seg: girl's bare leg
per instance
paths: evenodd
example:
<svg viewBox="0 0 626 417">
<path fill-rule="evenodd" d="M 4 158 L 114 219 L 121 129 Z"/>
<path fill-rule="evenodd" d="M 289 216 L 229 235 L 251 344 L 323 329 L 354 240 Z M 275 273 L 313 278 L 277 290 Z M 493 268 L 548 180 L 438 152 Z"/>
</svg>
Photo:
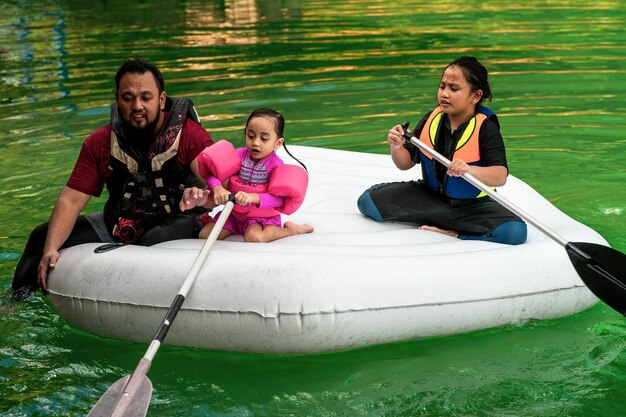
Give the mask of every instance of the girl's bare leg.
<svg viewBox="0 0 626 417">
<path fill-rule="evenodd" d="M 203 239 L 207 239 L 211 232 L 215 224 L 211 222 L 207 224 L 203 227 L 199 233 L 199 234 L 198 238 Z M 218 240 L 222 240 L 231 235 L 232 234 L 229 230 L 222 228 L 222 229 L 218 235 Z"/>
<path fill-rule="evenodd" d="M 440 228 L 432 226 L 424 225 L 420 226 L 418 229 L 431 231 L 443 234 L 454 237 L 458 237 L 458 232 L 451 230 L 440 229 Z"/>
<path fill-rule="evenodd" d="M 264 228 L 258 223 L 253 224 L 245 231 L 244 240 L 247 242 L 270 242 L 282 238 L 299 234 L 311 233 L 314 230 L 312 226 L 305 224 L 298 224 L 291 222 L 286 222 L 283 227 L 280 227 L 271 225 Z"/>
</svg>

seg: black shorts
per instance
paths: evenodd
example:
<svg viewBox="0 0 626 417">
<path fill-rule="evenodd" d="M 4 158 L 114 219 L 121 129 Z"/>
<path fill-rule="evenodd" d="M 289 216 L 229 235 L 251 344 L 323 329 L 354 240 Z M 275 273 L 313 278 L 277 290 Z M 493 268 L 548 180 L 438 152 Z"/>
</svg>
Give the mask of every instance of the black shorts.
<svg viewBox="0 0 626 417">
<path fill-rule="evenodd" d="M 519 217 L 488 196 L 469 200 L 453 200 L 435 193 L 422 181 L 411 181 L 407 182 L 395 182 L 376 185 L 367 190 L 385 222 L 400 222 L 418 225 L 429 225 L 468 234 L 488 234 L 499 225 L 511 221 L 522 221 Z"/>
</svg>

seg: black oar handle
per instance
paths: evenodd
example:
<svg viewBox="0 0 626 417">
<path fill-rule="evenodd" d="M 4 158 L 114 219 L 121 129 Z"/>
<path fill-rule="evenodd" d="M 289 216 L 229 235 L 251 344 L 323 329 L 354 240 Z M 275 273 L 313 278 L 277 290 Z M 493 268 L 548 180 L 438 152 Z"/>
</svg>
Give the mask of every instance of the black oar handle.
<svg viewBox="0 0 626 417">
<path fill-rule="evenodd" d="M 161 343 L 164 339 L 168 332 L 181 307 L 185 300 L 184 296 L 180 294 L 177 294 L 166 314 L 153 339 Z"/>
</svg>

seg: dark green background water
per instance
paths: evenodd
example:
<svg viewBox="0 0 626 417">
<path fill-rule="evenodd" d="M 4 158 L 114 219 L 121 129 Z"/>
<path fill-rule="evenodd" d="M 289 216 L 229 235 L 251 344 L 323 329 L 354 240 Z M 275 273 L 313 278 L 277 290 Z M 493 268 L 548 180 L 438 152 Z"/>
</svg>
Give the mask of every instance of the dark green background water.
<svg viewBox="0 0 626 417">
<path fill-rule="evenodd" d="M 274 106 L 287 118 L 286 138 L 289 143 L 387 154 L 386 131 L 390 126 L 408 119 L 414 122 L 435 104 L 435 94 L 442 66 L 464 53 L 478 56 L 490 70 L 495 100 L 490 106 L 499 114 L 512 173 L 533 186 L 567 214 L 597 230 L 616 248 L 626 252 L 626 136 L 626 58 L 626 5 L 624 1 L 428 1 L 334 1 L 330 0 L 138 1 L 3 0 L 0 6 L 0 290 L 0 391 L 1 416 L 84 415 L 112 382 L 133 369 L 145 350 L 146 345 L 102 339 L 71 328 L 53 313 L 40 294 L 16 305 L 6 296 L 17 260 L 32 227 L 45 220 L 72 167 L 81 144 L 91 131 L 106 123 L 114 89 L 113 76 L 123 57 L 139 52 L 159 64 L 166 76 L 167 93 L 192 97 L 205 126 L 215 139 L 240 140 L 246 116 L 257 106 Z M 624 416 L 626 389 L 626 319 L 601 303 L 587 311 L 558 320 L 529 323 L 470 334 L 387 345 L 350 352 L 295 357 L 265 356 L 162 347 L 149 374 L 155 386 L 151 416 Z M 100 209 L 104 198 L 90 202 L 88 212 Z"/>
</svg>

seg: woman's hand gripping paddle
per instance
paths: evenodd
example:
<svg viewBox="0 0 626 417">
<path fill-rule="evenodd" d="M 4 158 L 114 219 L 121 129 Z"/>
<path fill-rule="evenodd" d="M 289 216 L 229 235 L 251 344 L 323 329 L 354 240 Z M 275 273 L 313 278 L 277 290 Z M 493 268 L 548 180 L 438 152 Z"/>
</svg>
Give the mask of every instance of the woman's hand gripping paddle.
<svg viewBox="0 0 626 417">
<path fill-rule="evenodd" d="M 585 284 L 596 296 L 618 312 L 626 316 L 626 255 L 612 248 L 594 243 L 582 242 L 569 242 L 549 229 L 532 216 L 516 206 L 504 197 L 498 194 L 469 173 L 465 173 L 462 177 L 470 183 L 488 195 L 493 199 L 532 225 L 565 248 L 574 267 Z M 402 124 L 405 140 L 410 142 L 424 152 L 428 154 L 447 167 L 451 162 L 435 150 L 429 147 L 407 131 L 409 122 Z"/>
<path fill-rule="evenodd" d="M 114 383 L 105 393 L 94 406 L 87 417 L 134 417 L 145 416 L 150 402 L 152 391 L 152 384 L 147 375 L 152 361 L 198 275 L 234 206 L 234 196 L 230 195 L 223 211 L 203 246 L 180 290 L 174 299 L 147 351 L 131 375 L 127 375 Z"/>
</svg>

